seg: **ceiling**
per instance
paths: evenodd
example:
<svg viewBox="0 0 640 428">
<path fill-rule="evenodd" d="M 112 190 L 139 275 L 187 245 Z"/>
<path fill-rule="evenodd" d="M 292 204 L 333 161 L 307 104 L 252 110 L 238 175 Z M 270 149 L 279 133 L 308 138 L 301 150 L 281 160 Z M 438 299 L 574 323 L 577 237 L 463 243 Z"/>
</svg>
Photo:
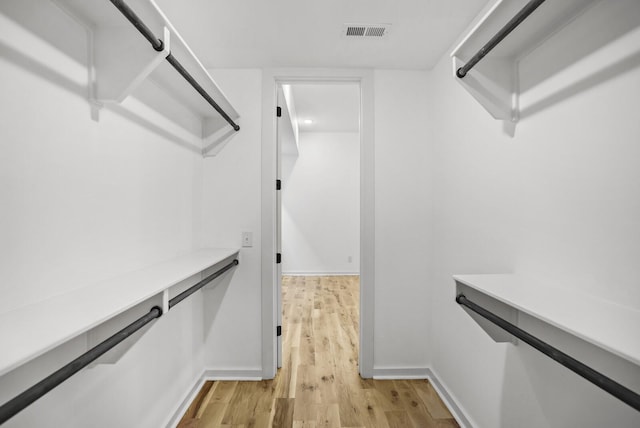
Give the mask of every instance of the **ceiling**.
<svg viewBox="0 0 640 428">
<path fill-rule="evenodd" d="M 292 93 L 300 132 L 359 132 L 360 102 L 360 88 L 358 84 L 320 84 L 297 84 L 291 85 Z M 313 120 L 311 124 L 304 124 L 305 119 Z"/>
<path fill-rule="evenodd" d="M 467 26 L 486 4 L 486 0 L 269 0 L 155 0 L 206 68 L 242 68 L 297 67 L 421 69 L 430 69 L 453 44 Z M 344 23 L 391 24 L 389 34 L 382 38 L 348 38 L 342 34 Z"/>
</svg>

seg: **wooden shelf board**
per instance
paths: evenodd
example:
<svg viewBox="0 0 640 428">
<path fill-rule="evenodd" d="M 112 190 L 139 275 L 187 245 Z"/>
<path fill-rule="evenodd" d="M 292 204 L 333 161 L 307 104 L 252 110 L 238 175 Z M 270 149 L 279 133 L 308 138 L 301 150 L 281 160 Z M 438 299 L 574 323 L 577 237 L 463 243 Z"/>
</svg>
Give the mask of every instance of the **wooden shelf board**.
<svg viewBox="0 0 640 428">
<path fill-rule="evenodd" d="M 278 129 L 280 141 L 280 149 L 282 155 L 295 156 L 299 155 L 298 141 L 297 134 L 297 129 L 294 129 L 294 123 L 297 123 L 297 117 L 291 117 L 295 113 L 291 111 L 291 107 L 288 102 L 287 98 L 282 87 L 278 88 L 278 106 L 281 107 L 282 116 L 278 122 Z"/>
<path fill-rule="evenodd" d="M 94 35 L 94 40 L 99 41 L 94 48 L 109 51 L 104 67 L 96 63 L 96 76 L 98 88 L 115 86 L 127 89 L 124 94 L 116 93 L 117 99 L 110 89 L 105 93 L 106 99 L 100 96 L 100 89 L 97 97 L 97 102 L 120 102 L 129 95 L 135 95 L 140 79 L 148 78 L 158 89 L 171 95 L 173 101 L 177 101 L 203 122 L 202 127 L 207 132 L 197 136 L 204 139 L 228 124 L 222 117 L 167 61 L 153 61 L 155 53 L 148 42 L 108 0 L 52 0 L 68 13 L 73 16 L 96 34 L 100 33 L 101 37 Z M 170 52 L 194 78 L 220 107 L 236 122 L 240 118 L 238 113 L 187 44 L 153 0 L 130 0 L 126 3 L 132 9 L 157 37 L 168 43 Z M 117 52 L 121 49 L 132 50 L 133 60 L 125 52 Z M 145 56 L 149 55 L 151 59 L 138 59 L 141 55 Z M 101 52 L 93 53 L 96 58 L 101 57 Z M 158 95 L 159 104 L 165 97 Z M 113 39 L 114 46 L 109 45 L 109 39 Z M 164 35 L 167 30 L 170 37 Z"/>
<path fill-rule="evenodd" d="M 0 341 L 2 348 L 0 355 L 0 376 L 120 314 L 138 304 L 159 294 L 182 281 L 238 254 L 239 249 L 202 249 L 186 255 L 83 288 L 31 305 L 0 314 Z"/>
<path fill-rule="evenodd" d="M 497 0 L 478 21 L 451 53 L 454 78 L 496 119 L 517 122 L 520 118 L 519 98 L 520 94 L 520 77 L 519 62 L 526 57 L 594 5 L 598 0 L 578 0 L 546 1 L 539 6 L 492 50 L 462 79 L 456 76 L 456 70 L 467 62 L 487 43 L 527 4 L 529 0 Z"/>
<path fill-rule="evenodd" d="M 487 55 L 493 58 L 510 58 L 514 61 L 527 54 L 553 34 L 558 31 L 597 0 L 573 0 L 553 1 L 549 0 L 541 5 Z M 483 46 L 512 18 L 524 7 L 528 0 L 503 0 L 496 3 L 492 9 L 486 14 L 455 49 L 451 55 L 459 57 L 466 61 L 470 58 Z"/>
<path fill-rule="evenodd" d="M 640 366 L 640 341 L 638 337 L 640 330 L 640 310 L 624 306 L 575 291 L 558 287 L 553 288 L 544 286 L 534 280 L 523 278 L 515 275 L 487 274 L 485 275 L 454 275 L 455 280 L 522 312 L 593 344 L 635 364 Z"/>
</svg>

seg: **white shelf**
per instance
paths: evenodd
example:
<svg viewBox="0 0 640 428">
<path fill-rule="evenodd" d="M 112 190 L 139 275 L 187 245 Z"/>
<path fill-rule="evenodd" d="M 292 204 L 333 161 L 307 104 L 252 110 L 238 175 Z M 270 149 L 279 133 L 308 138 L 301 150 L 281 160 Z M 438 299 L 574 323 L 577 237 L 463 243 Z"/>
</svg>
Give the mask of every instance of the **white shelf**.
<svg viewBox="0 0 640 428">
<path fill-rule="evenodd" d="M 238 113 L 195 55 L 153 0 L 128 0 L 127 4 L 164 44 L 163 52 L 156 52 L 150 44 L 118 10 L 109 0 L 53 0 L 56 4 L 91 30 L 93 41 L 92 45 L 93 67 L 95 72 L 92 98 L 99 105 L 107 103 L 120 103 L 150 81 L 154 86 L 152 90 L 144 90 L 145 102 L 170 116 L 176 116 L 182 113 L 167 105 L 167 96 L 181 104 L 185 110 L 200 120 L 200 133 L 196 137 L 201 140 L 204 148 L 210 151 L 216 143 L 222 142 L 235 132 L 232 128 L 219 114 L 165 59 L 169 52 L 175 57 L 225 112 L 237 123 Z M 150 96 L 154 91 L 159 92 L 156 97 Z"/>
<path fill-rule="evenodd" d="M 549 288 L 533 280 L 506 274 L 487 274 L 485 275 L 455 275 L 454 279 L 458 284 L 458 292 L 464 292 L 465 286 L 506 305 L 514 310 L 531 316 L 635 364 L 640 366 L 640 311 L 563 288 Z"/>
<path fill-rule="evenodd" d="M 455 74 L 456 70 L 470 60 L 473 55 L 481 48 L 512 18 L 527 4 L 529 0 L 498 0 L 469 32 L 451 54 L 453 62 L 453 77 L 496 119 L 516 122 L 520 116 L 519 105 L 520 86 L 519 77 L 519 62 L 578 16 L 590 6 L 599 0 L 574 0 L 546 1 L 541 5 L 483 59 L 463 78 L 457 78 Z"/>
<path fill-rule="evenodd" d="M 168 310 L 167 302 L 177 291 L 170 288 L 218 264 L 232 260 L 238 255 L 238 249 L 203 249 L 183 256 L 108 280 L 25 307 L 0 314 L 0 341 L 2 348 L 0 355 L 0 376 L 60 345 L 122 314 L 140 303 L 151 300 L 163 306 L 164 311 Z M 146 312 L 154 305 L 149 305 Z M 111 334 L 117 331 L 112 329 Z"/>
<path fill-rule="evenodd" d="M 297 121 L 298 120 L 296 112 L 295 105 L 290 85 L 282 85 L 278 89 L 277 100 L 282 112 L 282 116 L 278 123 L 278 129 L 280 144 L 280 154 L 287 156 L 299 156 L 299 133 Z"/>
</svg>

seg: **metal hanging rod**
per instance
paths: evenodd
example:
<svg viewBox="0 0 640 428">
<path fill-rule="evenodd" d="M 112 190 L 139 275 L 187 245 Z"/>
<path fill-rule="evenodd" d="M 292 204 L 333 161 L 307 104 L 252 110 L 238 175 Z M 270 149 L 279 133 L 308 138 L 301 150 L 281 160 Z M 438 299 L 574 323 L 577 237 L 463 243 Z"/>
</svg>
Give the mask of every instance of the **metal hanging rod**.
<svg viewBox="0 0 640 428">
<path fill-rule="evenodd" d="M 169 52 L 166 59 L 174 68 L 232 127 L 235 131 L 239 131 L 240 127 L 229 116 L 213 99 L 199 83 L 194 79 L 174 56 Z M 129 6 L 123 0 L 109 0 L 135 27 L 150 43 L 154 50 L 161 51 L 165 48 L 163 41 L 155 36 L 154 34 Z"/>
<path fill-rule="evenodd" d="M 99 344 L 20 394 L 1 406 L 0 409 L 0 424 L 2 424 L 43 396 L 124 340 L 153 320 L 162 316 L 162 309 L 155 305 L 149 312 Z"/>
<path fill-rule="evenodd" d="M 459 294 L 456 298 L 456 302 L 472 310 L 514 336 L 523 341 L 574 372 L 617 398 L 640 412 L 640 395 L 613 380 L 561 351 L 527 332 L 514 325 L 470 300 L 463 294 Z"/>
<path fill-rule="evenodd" d="M 191 287 L 169 300 L 169 309 L 173 308 L 176 305 L 218 277 L 230 269 L 238 265 L 239 261 L 236 259 L 230 263 L 218 270 L 214 273 L 208 276 Z"/>
<path fill-rule="evenodd" d="M 151 44 L 153 48 L 157 51 L 162 51 L 164 48 L 164 44 L 162 40 L 157 38 L 144 22 L 142 22 L 132 9 L 123 1 L 117 0 L 110 0 L 113 5 L 129 20 L 131 24 L 135 26 L 138 30 Z"/>
<path fill-rule="evenodd" d="M 4 404 L 0 408 L 0 426 L 4 423 L 71 377 L 149 323 L 163 315 L 162 309 L 155 305 L 149 312 L 83 354 Z M 176 305 L 202 287 L 233 267 L 239 264 L 238 260 L 235 260 L 214 273 L 169 301 L 169 309 Z"/>
<path fill-rule="evenodd" d="M 531 0 L 501 29 L 463 66 L 457 69 L 456 74 L 457 78 L 464 78 L 469 71 L 497 45 L 532 13 L 536 8 L 542 4 L 545 0 Z"/>
</svg>

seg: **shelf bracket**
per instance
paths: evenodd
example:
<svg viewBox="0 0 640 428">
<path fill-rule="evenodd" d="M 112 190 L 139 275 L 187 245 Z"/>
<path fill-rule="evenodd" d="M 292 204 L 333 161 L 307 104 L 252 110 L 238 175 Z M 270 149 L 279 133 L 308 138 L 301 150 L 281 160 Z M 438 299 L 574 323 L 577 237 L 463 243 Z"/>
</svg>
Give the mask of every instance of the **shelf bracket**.
<svg viewBox="0 0 640 428">
<path fill-rule="evenodd" d="M 93 93 L 97 102 L 102 103 L 121 103 L 163 62 L 170 52 L 171 42 L 169 29 L 165 26 L 163 30 L 163 50 L 159 52 L 149 48 L 145 40 L 134 39 L 132 44 L 129 27 L 107 27 L 96 29 L 93 35 L 93 48 L 94 88 Z"/>
<path fill-rule="evenodd" d="M 98 325 L 86 333 L 87 346 L 87 350 L 92 349 L 106 339 L 127 325 L 131 323 L 149 311 L 149 307 L 157 306 L 163 309 L 164 314 L 168 309 L 168 305 L 165 305 L 165 291 L 154 296 L 140 303 L 112 318 Z M 111 349 L 103 355 L 87 366 L 91 368 L 106 364 L 116 364 L 140 339 L 151 327 L 154 322 L 148 324 L 134 333 L 118 346 Z"/>
<path fill-rule="evenodd" d="M 518 311 L 513 308 L 466 285 L 460 282 L 456 281 L 456 295 L 464 294 L 468 298 L 478 302 L 502 318 L 515 325 L 518 325 Z M 464 307 L 464 309 L 471 317 L 495 342 L 502 343 L 511 343 L 517 346 L 518 339 L 491 322 L 474 312 Z"/>
<path fill-rule="evenodd" d="M 230 125 L 227 125 L 215 132 L 207 136 L 203 140 L 203 146 L 202 153 L 203 157 L 212 157 L 217 155 L 226 145 L 226 144 L 238 134 Z"/>
</svg>

